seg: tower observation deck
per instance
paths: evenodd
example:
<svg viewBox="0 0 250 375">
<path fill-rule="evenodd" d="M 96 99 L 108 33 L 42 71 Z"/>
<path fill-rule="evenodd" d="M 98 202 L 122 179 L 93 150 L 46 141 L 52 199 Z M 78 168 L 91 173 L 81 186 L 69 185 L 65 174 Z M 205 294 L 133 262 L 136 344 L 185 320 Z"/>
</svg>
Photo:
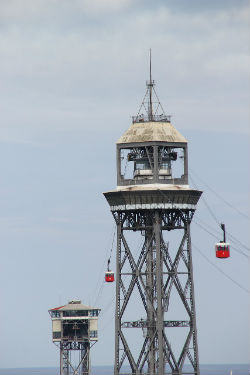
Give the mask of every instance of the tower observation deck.
<svg viewBox="0 0 250 375">
<path fill-rule="evenodd" d="M 175 374 L 199 374 L 199 367 L 197 337 L 192 257 L 190 226 L 197 204 L 202 192 L 190 188 L 188 184 L 188 142 L 170 122 L 170 116 L 165 115 L 154 88 L 155 84 L 152 79 L 150 65 L 150 79 L 147 83 L 147 90 L 138 114 L 133 119 L 133 123 L 117 142 L 117 188 L 104 194 L 109 204 L 116 224 L 117 232 L 116 273 L 115 351 L 114 374 L 148 374 L 152 375 Z"/>
</svg>

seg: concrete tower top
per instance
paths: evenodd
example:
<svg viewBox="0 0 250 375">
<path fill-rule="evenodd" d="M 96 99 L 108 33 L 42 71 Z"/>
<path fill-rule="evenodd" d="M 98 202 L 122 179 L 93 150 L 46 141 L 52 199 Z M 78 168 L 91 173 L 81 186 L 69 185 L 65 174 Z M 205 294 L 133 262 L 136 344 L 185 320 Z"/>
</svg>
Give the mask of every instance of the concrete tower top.
<svg viewBox="0 0 250 375">
<path fill-rule="evenodd" d="M 181 143 L 187 143 L 187 141 L 175 127 L 169 122 L 157 122 L 153 121 L 151 122 L 137 122 L 132 124 L 129 128 L 118 140 L 115 144 L 139 143 L 146 142 L 152 142 L 156 141 L 158 142 Z"/>
</svg>

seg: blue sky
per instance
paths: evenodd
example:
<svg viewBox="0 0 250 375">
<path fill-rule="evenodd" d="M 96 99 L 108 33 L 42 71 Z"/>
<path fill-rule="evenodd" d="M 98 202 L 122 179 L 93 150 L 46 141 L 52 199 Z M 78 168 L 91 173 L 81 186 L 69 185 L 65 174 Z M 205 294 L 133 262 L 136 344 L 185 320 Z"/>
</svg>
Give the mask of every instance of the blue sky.
<svg viewBox="0 0 250 375">
<path fill-rule="evenodd" d="M 0 268 L 1 322 L 1 367 L 58 366 L 59 353 L 51 341 L 51 325 L 47 310 L 76 297 L 87 303 L 96 303 L 103 311 L 100 320 L 100 342 L 93 348 L 92 361 L 93 365 L 113 363 L 114 350 L 113 325 L 115 286 L 104 285 L 99 293 L 112 240 L 114 224 L 102 192 L 115 188 L 115 142 L 130 125 L 131 116 L 136 114 L 145 91 L 145 82 L 148 77 L 148 53 L 152 47 L 153 77 L 156 81 L 156 89 L 166 113 L 173 115 L 173 124 L 189 141 L 189 157 L 190 173 L 218 220 L 225 222 L 229 232 L 249 247 L 249 221 L 244 215 L 249 215 L 249 24 L 247 1 L 166 1 L 63 0 L 42 0 L 32 1 L 2 0 L 0 6 L 0 101 L 1 115 L 0 138 L 0 223 L 1 259 Z M 214 255 L 214 239 L 193 222 L 192 233 L 199 349 L 201 363 L 248 363 L 249 331 L 249 294 L 212 266 L 195 248 L 199 249 L 214 263 L 244 288 L 249 289 L 249 260 L 233 249 L 229 261 L 218 263 Z M 202 200 L 195 218 L 213 227 L 213 234 L 220 230 Z M 231 208 L 215 196 L 202 181 L 219 194 L 243 215 Z M 13 341 L 18 342 L 18 352 L 13 356 Z"/>
</svg>

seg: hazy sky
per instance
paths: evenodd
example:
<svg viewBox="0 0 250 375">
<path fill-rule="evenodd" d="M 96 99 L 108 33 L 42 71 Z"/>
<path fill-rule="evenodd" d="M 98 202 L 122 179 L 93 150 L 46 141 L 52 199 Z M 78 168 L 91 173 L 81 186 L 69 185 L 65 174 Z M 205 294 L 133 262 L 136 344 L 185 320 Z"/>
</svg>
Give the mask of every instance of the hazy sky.
<svg viewBox="0 0 250 375">
<path fill-rule="evenodd" d="M 92 364 L 113 364 L 114 350 L 114 285 L 102 285 L 107 258 L 111 246 L 114 223 L 102 192 L 115 188 L 115 142 L 130 125 L 132 115 L 136 114 L 145 92 L 145 82 L 148 77 L 148 48 L 152 48 L 153 77 L 157 84 L 156 89 L 167 114 L 173 114 L 173 124 L 189 141 L 189 156 L 190 174 L 197 186 L 203 190 L 206 201 L 218 221 L 224 221 L 229 232 L 244 244 L 249 246 L 249 207 L 249 15 L 248 0 L 181 0 L 177 1 L 121 0 L 0 0 L 0 103 L 1 117 L 0 140 L 0 231 L 1 251 L 0 274 L 1 316 L 0 367 L 55 366 L 59 364 L 59 352 L 51 341 L 51 325 L 48 309 L 67 302 L 73 298 L 81 298 L 84 304 L 96 304 L 103 312 L 100 318 L 100 340 L 92 350 Z M 247 363 L 249 359 L 249 294 L 242 288 L 249 289 L 249 259 L 238 251 L 250 255 L 247 249 L 235 242 L 231 258 L 225 261 L 215 260 L 214 243 L 220 239 L 220 230 L 205 204 L 201 201 L 192 226 L 193 256 L 200 363 Z M 199 222 L 213 233 L 219 234 L 217 240 L 201 229 Z M 206 184 L 236 209 L 230 207 L 209 190 Z M 116 263 L 113 255 L 112 266 Z M 221 269 L 216 269 L 209 261 Z"/>
</svg>

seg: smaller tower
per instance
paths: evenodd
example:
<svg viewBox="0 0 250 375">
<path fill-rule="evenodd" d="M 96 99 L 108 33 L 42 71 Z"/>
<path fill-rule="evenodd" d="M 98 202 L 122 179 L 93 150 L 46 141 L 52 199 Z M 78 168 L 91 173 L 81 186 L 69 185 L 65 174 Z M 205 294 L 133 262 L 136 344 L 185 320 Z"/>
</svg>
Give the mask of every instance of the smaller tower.
<svg viewBox="0 0 250 375">
<path fill-rule="evenodd" d="M 60 375 L 68 375 L 72 374 L 77 375 L 90 375 L 90 349 L 98 340 L 98 317 L 100 309 L 88 306 L 82 304 L 80 300 L 74 300 L 65 305 L 48 310 L 52 320 L 52 340 L 60 349 Z M 72 355 L 77 351 L 80 355 Z"/>
</svg>

